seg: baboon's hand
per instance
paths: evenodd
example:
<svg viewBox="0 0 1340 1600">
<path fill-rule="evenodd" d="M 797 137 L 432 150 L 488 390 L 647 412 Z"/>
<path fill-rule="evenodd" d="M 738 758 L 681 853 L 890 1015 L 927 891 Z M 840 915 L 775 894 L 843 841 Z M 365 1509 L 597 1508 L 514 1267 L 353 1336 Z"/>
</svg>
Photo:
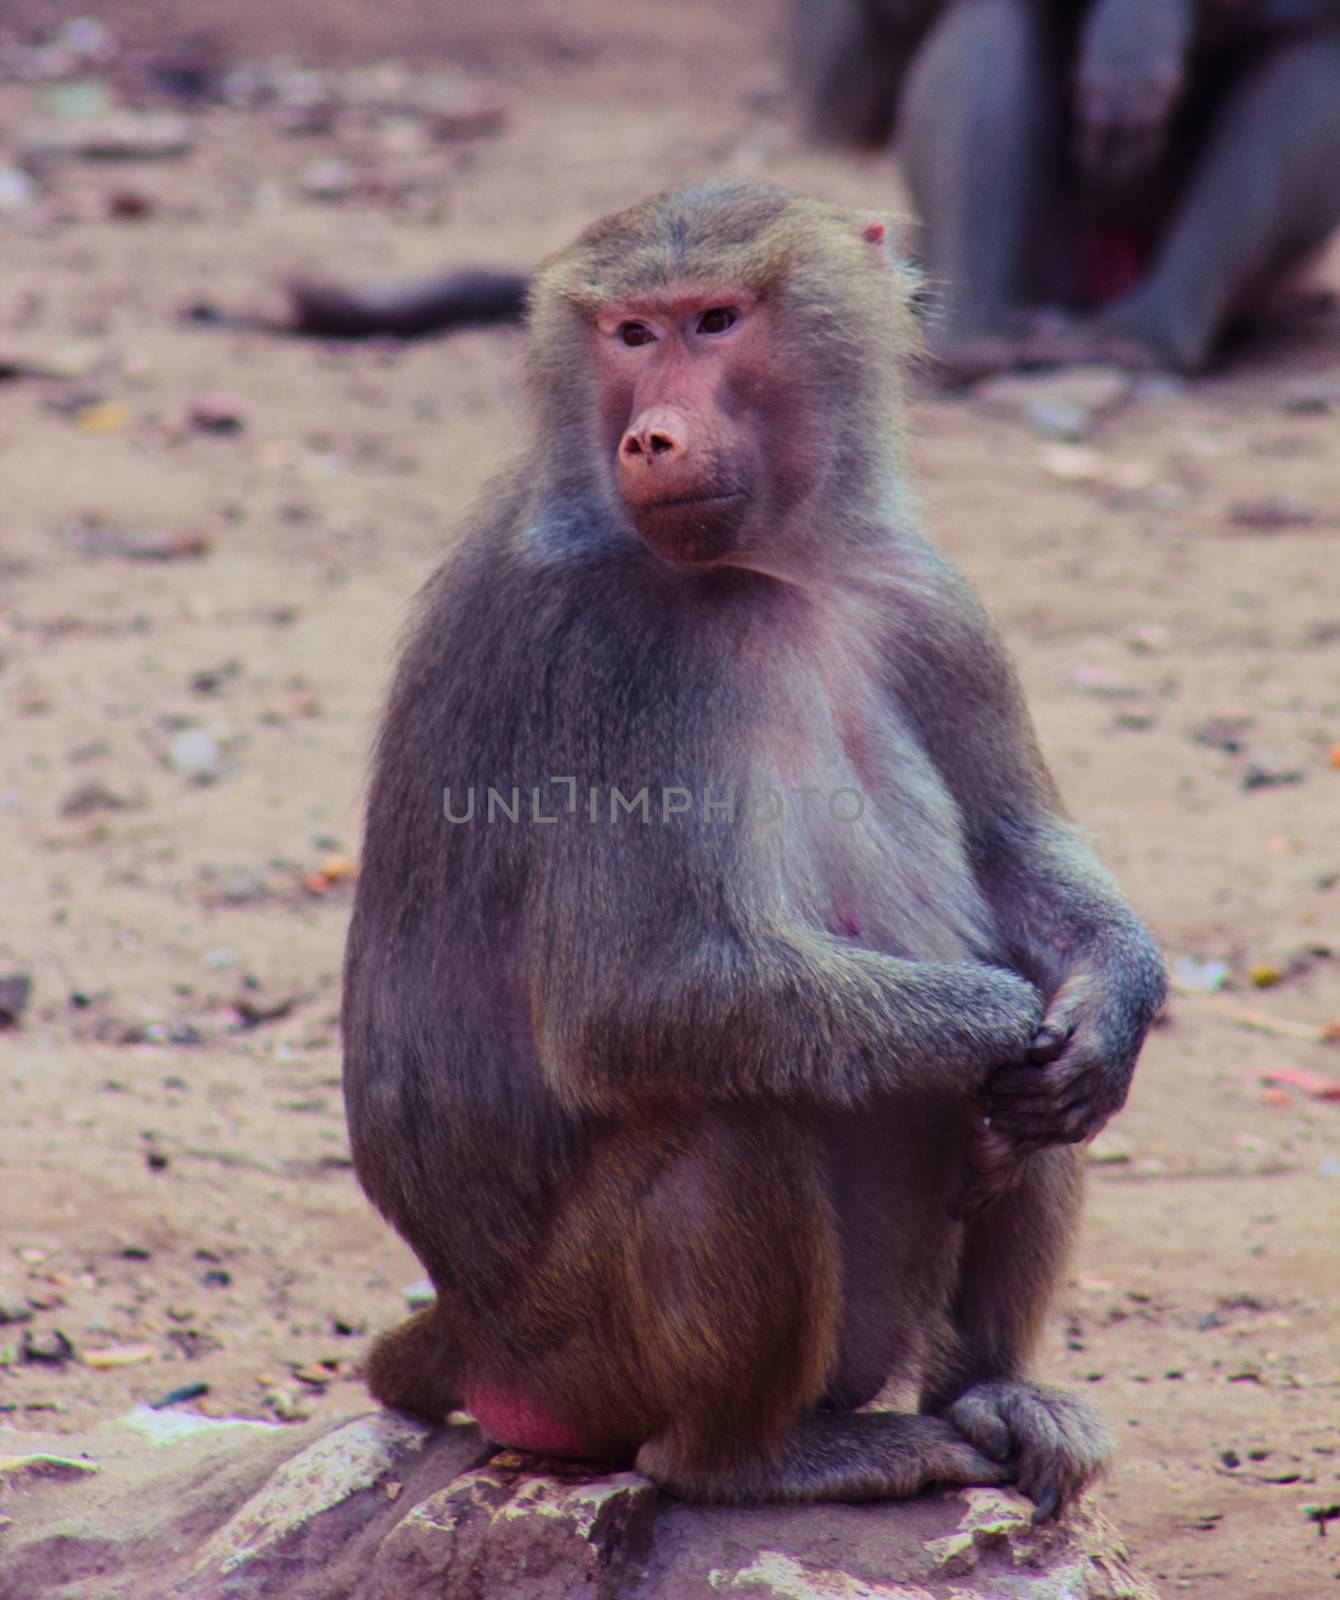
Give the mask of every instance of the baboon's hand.
<svg viewBox="0 0 1340 1600">
<path fill-rule="evenodd" d="M 1077 67 L 1076 96 L 1077 159 L 1091 177 L 1117 185 L 1138 175 L 1156 159 L 1163 145 L 1170 116 L 1183 87 L 1194 6 L 1187 0 L 1096 0 L 1084 28 Z"/>
<path fill-rule="evenodd" d="M 1007 1141 L 1023 1152 L 1049 1144 L 1082 1142 L 1094 1136 L 1125 1102 L 1144 1028 L 1132 1026 L 1130 1007 L 1118 983 L 1091 972 L 1082 972 L 1069 979 L 1056 994 L 1029 1049 L 1025 1064 L 1002 1066 L 988 1076 L 981 1100 L 993 1141 Z"/>
<path fill-rule="evenodd" d="M 976 963 L 963 963 L 944 968 L 947 980 L 944 994 L 936 996 L 937 1010 L 944 1009 L 950 1051 L 971 1063 L 985 1076 L 1006 1063 L 1024 1063 L 1044 1021 L 1045 1001 L 1033 983 L 1009 970 Z"/>
</svg>

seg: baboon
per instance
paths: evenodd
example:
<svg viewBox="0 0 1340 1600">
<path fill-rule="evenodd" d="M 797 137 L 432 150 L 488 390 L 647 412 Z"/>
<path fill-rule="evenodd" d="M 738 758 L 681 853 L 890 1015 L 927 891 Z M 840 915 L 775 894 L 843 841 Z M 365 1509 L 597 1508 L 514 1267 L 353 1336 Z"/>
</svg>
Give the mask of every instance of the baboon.
<svg viewBox="0 0 1340 1600">
<path fill-rule="evenodd" d="M 1078 1214 L 1081 1142 L 1120 1108 L 1165 980 L 1157 949 L 1059 807 L 1004 650 L 968 584 L 918 532 L 901 445 L 903 367 L 916 335 L 883 224 L 761 184 L 722 182 L 669 192 L 590 227 L 534 279 L 518 460 L 486 496 L 463 541 L 425 588 L 380 726 L 344 977 L 345 1093 L 355 1166 L 367 1193 L 422 1259 L 438 1298 L 375 1344 L 368 1381 L 381 1401 L 436 1418 L 463 1403 L 493 1439 L 522 1449 L 636 1463 L 669 1491 L 710 1502 L 909 1496 L 929 1483 L 1016 1483 L 1050 1516 L 1081 1490 L 1105 1459 L 1106 1434 L 1086 1403 L 1024 1376 Z M 857 1411 L 891 1383 L 907 1410 Z"/>
<path fill-rule="evenodd" d="M 1090 360 L 1194 372 L 1210 363 L 1231 328 L 1340 224 L 1340 0 L 793 0 L 793 27 L 811 119 L 821 132 L 856 142 L 884 142 L 894 124 L 923 237 L 919 255 L 941 299 L 927 337 L 943 374 L 967 379 L 1007 366 Z"/>
</svg>

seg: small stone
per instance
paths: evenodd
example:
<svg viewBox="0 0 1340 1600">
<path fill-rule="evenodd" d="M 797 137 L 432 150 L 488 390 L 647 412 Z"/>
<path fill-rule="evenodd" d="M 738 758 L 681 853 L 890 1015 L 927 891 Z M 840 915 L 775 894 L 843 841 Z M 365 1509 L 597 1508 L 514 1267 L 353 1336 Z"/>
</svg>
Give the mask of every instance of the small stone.
<svg viewBox="0 0 1340 1600">
<path fill-rule="evenodd" d="M 1298 784 L 1304 782 L 1305 774 L 1302 770 L 1281 765 L 1259 756 L 1249 763 L 1240 780 L 1240 787 L 1247 792 Z"/>
<path fill-rule="evenodd" d="M 1227 520 L 1232 526 L 1253 531 L 1272 531 L 1312 527 L 1328 520 L 1319 506 L 1297 496 L 1281 494 L 1231 502 L 1226 512 Z"/>
<path fill-rule="evenodd" d="M 116 794 L 99 781 L 95 780 L 71 791 L 61 803 L 59 810 L 62 817 L 81 818 L 103 812 L 116 812 L 131 809 L 134 803 Z"/>
<path fill-rule="evenodd" d="M 26 1362 L 48 1365 L 63 1366 L 74 1358 L 75 1351 L 71 1342 L 61 1330 L 53 1330 L 43 1333 L 25 1330 L 21 1346 L 22 1359 Z"/>
<path fill-rule="evenodd" d="M 988 379 L 974 387 L 973 398 L 987 410 L 1010 419 L 1025 421 L 1035 433 L 1045 438 L 1077 443 L 1087 439 L 1101 420 L 1124 404 L 1133 392 L 1133 378 L 1116 368 L 1090 366 L 1039 375 L 1011 374 Z"/>
<path fill-rule="evenodd" d="M 121 185 L 109 191 L 106 198 L 106 208 L 108 216 L 116 220 L 142 220 L 152 215 L 157 208 L 157 198 L 148 190 L 127 185 Z"/>
<path fill-rule="evenodd" d="M 303 1404 L 292 1389 L 280 1386 L 269 1390 L 266 1396 L 266 1402 L 273 1415 L 281 1421 L 288 1423 L 302 1422 L 308 1420 L 311 1414 L 310 1409 Z"/>
<path fill-rule="evenodd" d="M 17 140 L 18 158 L 25 167 L 65 159 L 125 160 L 130 159 L 169 159 L 187 156 L 195 146 L 195 134 L 188 120 L 170 113 L 113 112 L 105 116 L 65 120 L 58 118 L 32 121 L 20 128 Z"/>
<path fill-rule="evenodd" d="M 54 117 L 69 121 L 81 121 L 104 115 L 112 107 L 112 97 L 107 84 L 96 79 L 86 78 L 54 85 L 42 97 L 43 108 Z"/>
<path fill-rule="evenodd" d="M 323 158 L 308 163 L 303 169 L 299 179 L 299 186 L 302 192 L 310 198 L 326 201 L 335 201 L 347 198 L 355 189 L 355 177 L 353 169 L 348 162 L 332 158 Z"/>
<path fill-rule="evenodd" d="M 1199 993 L 1216 993 L 1227 987 L 1230 975 L 1230 968 L 1227 962 L 1220 960 L 1204 960 L 1186 955 L 1174 962 L 1172 972 L 1176 985 L 1186 990 Z"/>
<path fill-rule="evenodd" d="M 1134 626 L 1127 630 L 1124 636 L 1124 642 L 1128 650 L 1138 654 L 1157 654 L 1167 649 L 1170 641 L 1170 633 L 1166 627 L 1157 623 L 1143 623 Z"/>
<path fill-rule="evenodd" d="M 25 1300 L 11 1294 L 0 1293 L 0 1326 L 6 1326 L 30 1321 L 33 1314 L 32 1310 Z"/>
<path fill-rule="evenodd" d="M 449 80 L 428 80 L 409 98 L 412 109 L 423 117 L 430 133 L 437 140 L 446 141 L 478 137 L 499 132 L 507 119 L 504 107 L 484 90 Z"/>
<path fill-rule="evenodd" d="M 30 973 L 22 972 L 0 976 L 0 1031 L 18 1024 L 31 999 L 32 981 Z"/>
<path fill-rule="evenodd" d="M 17 167 L 0 167 L 0 214 L 18 212 L 32 205 L 37 195 L 36 187 L 27 173 Z"/>
<path fill-rule="evenodd" d="M 1034 431 L 1044 437 L 1079 442 L 1087 438 L 1093 429 L 1094 421 L 1093 415 L 1083 407 L 1060 398 L 1040 397 L 1028 408 L 1028 419 Z"/>
<path fill-rule="evenodd" d="M 435 1288 L 430 1280 L 424 1279 L 406 1287 L 402 1292 L 407 1306 L 411 1312 L 428 1308 L 435 1302 L 436 1296 Z"/>
<path fill-rule="evenodd" d="M 1081 444 L 1059 443 L 1044 448 L 1040 453 L 1039 459 L 1044 473 L 1062 482 L 1080 484 L 1101 484 L 1107 476 L 1107 459 L 1093 448 Z"/>
<path fill-rule="evenodd" d="M 1193 727 L 1189 735 L 1195 742 L 1230 755 L 1242 754 L 1246 747 L 1246 736 L 1253 724 L 1250 717 L 1219 716 L 1211 718 Z"/>
<path fill-rule="evenodd" d="M 105 23 L 91 15 L 67 19 L 63 24 L 52 42 L 54 47 L 90 61 L 105 60 L 115 55 L 117 47 L 115 35 Z"/>
<path fill-rule="evenodd" d="M 217 769 L 219 754 L 215 740 L 208 733 L 198 729 L 186 729 L 174 735 L 170 742 L 168 753 L 170 765 L 177 771 L 192 775 L 210 773 Z"/>
<path fill-rule="evenodd" d="M 1297 380 L 1289 384 L 1281 395 L 1279 402 L 1280 408 L 1289 413 L 1302 415 L 1326 413 L 1340 408 L 1340 382 L 1324 375 L 1316 375 Z"/>
<path fill-rule="evenodd" d="M 185 1404 L 208 1395 L 210 1391 L 210 1384 L 202 1381 L 184 1385 L 171 1391 L 160 1398 L 148 1403 L 151 1409 L 157 1411 L 168 1409 L 180 1405 Z"/>
<path fill-rule="evenodd" d="M 1129 1164 L 1134 1158 L 1135 1150 L 1131 1141 L 1124 1135 L 1111 1128 L 1106 1128 L 1088 1146 L 1088 1160 L 1095 1165 L 1108 1165 Z"/>
<path fill-rule="evenodd" d="M 242 663 L 235 658 L 229 658 L 216 665 L 196 670 L 190 675 L 189 686 L 194 693 L 213 695 L 217 693 L 227 684 L 241 675 Z"/>
<path fill-rule="evenodd" d="M 204 394 L 193 401 L 190 411 L 190 424 L 198 431 L 219 434 L 236 434 L 245 427 L 245 414 L 241 402 L 232 396 L 221 393 Z"/>
</svg>

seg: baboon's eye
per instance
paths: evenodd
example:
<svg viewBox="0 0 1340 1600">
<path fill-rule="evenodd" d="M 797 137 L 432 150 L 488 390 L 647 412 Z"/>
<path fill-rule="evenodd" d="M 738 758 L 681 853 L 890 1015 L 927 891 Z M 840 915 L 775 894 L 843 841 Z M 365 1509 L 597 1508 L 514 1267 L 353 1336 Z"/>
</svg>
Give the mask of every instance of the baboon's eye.
<svg viewBox="0 0 1340 1600">
<path fill-rule="evenodd" d="M 698 319 L 697 330 L 700 334 L 714 335 L 726 332 L 738 321 L 738 311 L 732 307 L 716 307 L 704 311 Z"/>
<path fill-rule="evenodd" d="M 644 323 L 635 321 L 627 321 L 620 324 L 617 331 L 619 339 L 625 346 L 636 347 L 655 341 L 655 333 Z"/>
</svg>

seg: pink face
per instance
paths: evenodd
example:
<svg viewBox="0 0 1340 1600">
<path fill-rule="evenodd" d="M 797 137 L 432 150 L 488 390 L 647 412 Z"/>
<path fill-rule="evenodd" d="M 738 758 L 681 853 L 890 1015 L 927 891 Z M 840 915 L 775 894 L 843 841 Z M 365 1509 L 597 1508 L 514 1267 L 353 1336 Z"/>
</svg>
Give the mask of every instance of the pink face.
<svg viewBox="0 0 1340 1600">
<path fill-rule="evenodd" d="M 616 491 L 636 532 L 653 552 L 672 564 L 693 568 L 709 566 L 742 553 L 772 500 L 791 427 L 769 309 L 744 290 L 721 289 L 612 308 L 599 318 L 596 330 L 603 421 Z"/>
</svg>

